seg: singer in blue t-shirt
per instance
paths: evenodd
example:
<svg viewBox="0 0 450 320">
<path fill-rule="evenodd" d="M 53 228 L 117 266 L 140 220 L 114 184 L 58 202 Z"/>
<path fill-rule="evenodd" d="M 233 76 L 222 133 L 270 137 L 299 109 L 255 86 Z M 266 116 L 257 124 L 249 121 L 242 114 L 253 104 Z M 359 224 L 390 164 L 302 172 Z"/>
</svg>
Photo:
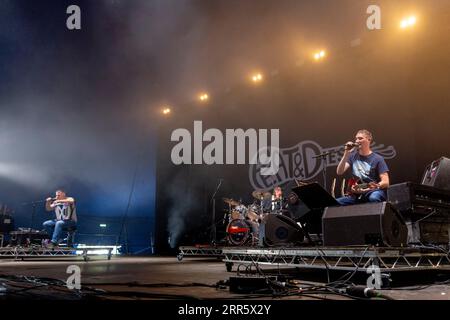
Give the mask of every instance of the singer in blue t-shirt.
<svg viewBox="0 0 450 320">
<path fill-rule="evenodd" d="M 343 156 L 337 168 L 337 175 L 343 175 L 351 167 L 353 178 L 351 181 L 349 190 L 345 196 L 335 199 L 342 205 L 350 205 L 358 203 L 373 202 L 379 202 L 386 201 L 386 190 L 389 186 L 389 170 L 383 157 L 371 150 L 370 146 L 373 140 L 373 134 L 367 130 L 363 129 L 357 132 L 355 138 L 355 142 L 346 142 Z"/>
</svg>

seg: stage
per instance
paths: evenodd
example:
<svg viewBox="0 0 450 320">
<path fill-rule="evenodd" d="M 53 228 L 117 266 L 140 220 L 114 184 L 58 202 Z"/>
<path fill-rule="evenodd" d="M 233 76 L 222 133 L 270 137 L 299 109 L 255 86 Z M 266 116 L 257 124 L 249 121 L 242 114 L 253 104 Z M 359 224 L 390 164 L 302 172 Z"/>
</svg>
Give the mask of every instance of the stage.
<svg viewBox="0 0 450 320">
<path fill-rule="evenodd" d="M 192 299 L 206 300 L 227 299 L 247 301 L 252 300 L 321 300 L 325 299 L 340 300 L 348 300 L 350 297 L 328 293 L 291 294 L 286 296 L 269 294 L 245 294 L 231 293 L 226 283 L 230 278 L 237 276 L 237 271 L 227 272 L 224 262 L 217 258 L 191 257 L 185 257 L 180 261 L 175 257 L 115 257 L 110 260 L 97 260 L 93 259 L 88 262 L 81 261 L 41 260 L 26 261 L 0 260 L 0 266 L 2 278 L 9 276 L 20 276 L 58 279 L 65 282 L 69 275 L 66 271 L 68 266 L 75 264 L 80 267 L 82 291 L 87 287 L 106 290 L 97 298 L 106 299 L 146 299 Z M 380 290 L 384 294 L 396 300 L 448 300 L 450 293 L 450 284 L 432 284 L 436 280 L 441 282 L 450 277 L 449 273 L 443 276 L 427 271 L 420 271 L 409 273 L 399 281 L 394 281 L 392 288 Z M 283 270 L 282 274 L 288 274 L 304 287 L 324 285 L 327 281 L 327 277 L 323 272 L 300 270 L 293 268 L 266 266 L 261 266 L 264 273 L 275 274 Z M 31 298 L 40 298 L 44 293 L 46 298 L 53 298 L 49 293 L 48 289 L 37 288 L 28 292 Z M 68 289 L 64 292 L 59 287 L 58 298 L 74 300 L 80 297 L 70 296 Z M 332 275 L 333 279 L 337 279 L 341 275 Z"/>
<path fill-rule="evenodd" d="M 312 312 L 358 315 L 353 305 L 337 311 L 332 302 L 356 300 L 365 302 L 363 314 L 389 315 L 385 308 L 366 307 L 374 301 L 394 305 L 389 300 L 414 300 L 409 303 L 433 316 L 437 309 L 421 307 L 416 300 L 450 300 L 450 125 L 450 44 L 449 40 L 450 0 L 376 1 L 340 1 L 262 0 L 256 1 L 198 0 L 174 1 L 140 0 L 58 1 L 0 0 L 0 300 L 13 312 L 66 316 L 77 309 L 52 300 L 92 302 L 100 312 L 121 310 L 129 318 L 136 309 L 120 306 L 120 302 L 136 306 L 141 299 L 146 317 L 181 315 L 199 319 L 206 314 L 188 312 L 198 299 L 200 308 L 216 305 L 274 305 L 269 315 L 281 320 L 310 315 L 299 303 L 315 305 Z M 415 309 L 400 305 L 403 318 Z M 18 308 L 11 307 L 8 300 L 19 301 Z M 284 306 L 293 303 L 295 312 Z M 316 305 L 326 299 L 326 307 Z"/>
</svg>

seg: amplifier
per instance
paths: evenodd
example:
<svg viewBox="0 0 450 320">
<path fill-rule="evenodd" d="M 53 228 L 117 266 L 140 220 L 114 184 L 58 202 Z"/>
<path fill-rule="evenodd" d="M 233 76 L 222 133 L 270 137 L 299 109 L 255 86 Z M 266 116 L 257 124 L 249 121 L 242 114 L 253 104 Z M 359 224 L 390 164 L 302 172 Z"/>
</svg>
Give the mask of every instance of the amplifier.
<svg viewBox="0 0 450 320">
<path fill-rule="evenodd" d="M 450 159 L 445 157 L 441 157 L 430 164 L 426 167 L 424 174 L 422 178 L 422 184 L 446 190 L 450 190 Z"/>
</svg>

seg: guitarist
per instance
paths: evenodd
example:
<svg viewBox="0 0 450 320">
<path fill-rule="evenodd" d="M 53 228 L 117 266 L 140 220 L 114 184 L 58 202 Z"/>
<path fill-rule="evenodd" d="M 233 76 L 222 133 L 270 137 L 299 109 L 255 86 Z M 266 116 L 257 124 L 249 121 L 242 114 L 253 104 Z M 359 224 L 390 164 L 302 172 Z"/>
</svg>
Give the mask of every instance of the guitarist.
<svg viewBox="0 0 450 320">
<path fill-rule="evenodd" d="M 389 170 L 383 157 L 371 150 L 370 145 L 373 140 L 373 134 L 367 130 L 363 129 L 357 132 L 355 138 L 355 142 L 346 142 L 343 156 L 337 168 L 337 175 L 343 175 L 350 167 L 352 171 L 352 175 L 363 185 L 353 185 L 350 190 L 350 194 L 336 199 L 341 205 L 351 205 L 359 203 L 372 202 L 381 202 L 386 200 L 386 190 L 389 186 Z"/>
</svg>

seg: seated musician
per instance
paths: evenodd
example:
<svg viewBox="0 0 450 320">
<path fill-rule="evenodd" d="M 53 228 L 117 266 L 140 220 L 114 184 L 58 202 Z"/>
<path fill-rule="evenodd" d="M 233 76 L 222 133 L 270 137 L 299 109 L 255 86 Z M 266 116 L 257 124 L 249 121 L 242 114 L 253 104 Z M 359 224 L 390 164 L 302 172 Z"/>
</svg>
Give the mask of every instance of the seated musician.
<svg viewBox="0 0 450 320">
<path fill-rule="evenodd" d="M 264 198 L 262 202 L 263 210 L 263 212 L 268 213 L 279 213 L 281 209 L 283 199 L 281 187 L 277 186 L 273 189 L 272 195 L 270 197 L 270 193 L 267 193 L 268 196 Z"/>
<path fill-rule="evenodd" d="M 349 193 L 345 196 L 336 199 L 340 205 L 351 205 L 359 203 L 372 202 L 379 202 L 386 201 L 386 190 L 389 186 L 389 170 L 384 158 L 380 155 L 372 151 L 370 145 L 373 140 L 373 136 L 368 130 L 362 129 L 357 132 L 355 138 L 355 142 L 346 142 L 343 156 L 337 168 L 337 175 L 343 175 L 350 167 L 354 177 L 357 182 L 350 187 Z"/>
<path fill-rule="evenodd" d="M 72 227 L 76 227 L 77 219 L 76 213 L 75 202 L 74 198 L 66 196 L 66 192 L 60 189 L 55 192 L 56 197 L 52 198 L 50 197 L 46 199 L 46 211 L 55 211 L 55 219 L 50 220 L 43 222 L 43 227 L 52 235 L 50 247 L 57 246 L 62 237 L 64 231 Z"/>
</svg>

